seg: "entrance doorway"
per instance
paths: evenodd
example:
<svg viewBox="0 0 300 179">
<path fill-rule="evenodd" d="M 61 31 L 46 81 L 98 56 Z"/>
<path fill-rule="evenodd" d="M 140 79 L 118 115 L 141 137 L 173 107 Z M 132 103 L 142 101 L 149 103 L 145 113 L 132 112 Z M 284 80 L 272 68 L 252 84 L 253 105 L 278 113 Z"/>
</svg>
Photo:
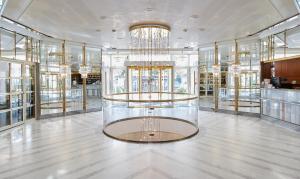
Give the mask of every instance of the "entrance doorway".
<svg viewBox="0 0 300 179">
<path fill-rule="evenodd" d="M 128 69 L 128 92 L 131 93 L 170 93 L 173 91 L 172 86 L 173 81 L 172 80 L 173 67 L 171 66 L 129 66 Z"/>
</svg>

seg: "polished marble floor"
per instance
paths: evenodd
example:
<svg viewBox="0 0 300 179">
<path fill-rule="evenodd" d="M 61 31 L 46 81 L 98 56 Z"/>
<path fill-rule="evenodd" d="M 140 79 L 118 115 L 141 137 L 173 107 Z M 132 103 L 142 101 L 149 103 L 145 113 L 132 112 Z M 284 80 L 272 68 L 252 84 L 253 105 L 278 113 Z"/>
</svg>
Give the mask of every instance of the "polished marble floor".
<svg viewBox="0 0 300 179">
<path fill-rule="evenodd" d="M 199 111 L 199 125 L 200 131 L 198 135 L 188 140 L 173 143 L 157 144 L 138 144 L 121 142 L 106 137 L 102 132 L 102 125 L 101 112 L 90 113 L 38 121 L 29 121 L 25 125 L 0 133 L 0 179 L 12 178 L 31 179 L 54 179 L 58 178 L 83 179 L 89 178 L 114 179 L 127 179 L 131 178 L 152 179 L 178 178 L 189 179 L 219 179 L 224 178 L 233 179 L 237 178 L 252 179 L 300 179 L 300 133 L 287 129 L 257 118 Z"/>
</svg>

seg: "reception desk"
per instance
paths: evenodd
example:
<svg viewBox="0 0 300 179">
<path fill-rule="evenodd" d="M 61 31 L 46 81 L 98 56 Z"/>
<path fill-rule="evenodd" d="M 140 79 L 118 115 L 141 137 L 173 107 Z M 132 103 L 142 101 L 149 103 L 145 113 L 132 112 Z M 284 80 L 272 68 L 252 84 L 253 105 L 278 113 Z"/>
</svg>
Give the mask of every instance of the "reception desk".
<svg viewBox="0 0 300 179">
<path fill-rule="evenodd" d="M 280 89 L 262 88 L 261 91 L 261 106 L 262 112 L 261 110 L 262 115 L 264 115 L 272 118 L 281 120 L 295 124 L 300 125 L 300 90 L 284 89 Z"/>
</svg>

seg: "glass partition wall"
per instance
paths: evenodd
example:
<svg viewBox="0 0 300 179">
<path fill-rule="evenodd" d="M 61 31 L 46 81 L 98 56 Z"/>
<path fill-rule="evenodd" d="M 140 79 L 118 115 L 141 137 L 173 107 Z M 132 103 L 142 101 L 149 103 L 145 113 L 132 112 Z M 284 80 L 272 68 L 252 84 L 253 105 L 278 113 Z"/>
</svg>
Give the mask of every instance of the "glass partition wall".
<svg viewBox="0 0 300 179">
<path fill-rule="evenodd" d="M 66 53 L 65 51 L 66 59 L 66 64 L 70 65 L 71 74 L 68 74 L 66 78 L 66 88 L 65 86 L 66 92 L 66 110 L 67 112 L 72 111 L 79 111 L 83 109 L 83 81 L 79 72 L 80 68 L 83 63 L 83 46 L 80 44 L 65 43 L 66 49 Z"/>
<path fill-rule="evenodd" d="M 41 43 L 41 47 L 40 76 L 40 95 L 41 103 L 40 101 L 41 107 L 40 105 L 41 111 L 41 115 L 53 114 L 58 113 L 63 113 L 63 90 L 62 81 L 60 73 L 60 66 L 62 63 L 62 42 L 54 42 L 48 41 L 50 42 L 42 41 Z"/>
<path fill-rule="evenodd" d="M 84 44 L 61 41 L 41 41 L 40 81 L 41 85 L 41 114 L 46 116 L 56 114 L 54 115 L 59 115 L 71 112 L 84 112 L 92 110 L 101 110 L 101 80 L 100 76 L 101 72 L 100 70 L 101 64 L 101 49 L 87 46 Z M 80 69 L 85 65 L 89 70 L 85 79 L 81 76 Z M 64 72 L 62 72 L 62 68 L 66 68 Z"/>
<path fill-rule="evenodd" d="M 0 42 L 1 46 L 0 53 L 0 130 L 8 129 L 8 128 L 24 123 L 24 119 L 30 119 L 35 118 L 36 110 L 36 86 L 35 69 L 35 65 L 33 57 L 38 61 L 36 52 L 38 50 L 33 50 L 37 45 L 37 43 L 31 46 L 28 46 L 29 38 L 25 36 L 16 33 L 2 28 L 0 28 Z"/>
<path fill-rule="evenodd" d="M 199 84 L 200 88 L 199 89 L 200 98 L 201 104 L 200 102 L 200 107 L 203 107 L 214 108 L 214 90 L 215 92 L 214 86 L 215 88 L 214 83 L 215 83 L 213 74 L 212 69 L 212 67 L 214 63 L 215 54 L 214 47 L 205 47 L 199 49 L 199 69 L 200 67 L 199 74 Z"/>
<path fill-rule="evenodd" d="M 140 142 L 155 142 L 180 140 L 192 136 L 198 132 L 197 121 L 198 123 L 198 100 L 199 90 L 198 81 L 198 54 L 197 50 L 187 49 L 170 49 L 153 55 L 153 59 L 149 60 L 147 55 L 134 54 L 135 50 L 115 50 L 103 51 L 102 66 L 102 71 L 103 105 L 104 133 L 109 136 L 120 140 Z"/>
<path fill-rule="evenodd" d="M 240 69 L 241 67 L 240 72 L 239 79 L 240 77 L 239 88 L 239 111 L 246 112 L 256 113 L 260 113 L 260 75 L 261 77 L 260 67 L 259 46 L 260 46 L 259 41 L 251 41 L 249 42 L 243 42 L 239 43 L 239 47 Z"/>
<path fill-rule="evenodd" d="M 100 109 L 102 108 L 101 97 L 101 63 L 102 59 L 101 54 L 101 49 L 98 48 L 86 47 L 86 63 L 89 67 L 90 69 L 86 83 L 86 92 L 87 100 L 86 105 L 87 111 Z"/>
<path fill-rule="evenodd" d="M 260 62 L 259 49 L 260 45 L 259 41 L 243 41 L 231 42 L 217 43 L 214 45 L 199 48 L 199 62 L 200 70 L 199 74 L 200 80 L 200 107 L 210 108 L 216 111 L 221 110 L 239 112 L 260 113 Z"/>
<path fill-rule="evenodd" d="M 223 110 L 235 111 L 235 89 L 236 91 L 234 80 L 234 75 L 232 72 L 231 67 L 235 62 L 235 46 L 234 42 L 230 42 L 232 43 L 222 44 L 218 45 L 218 61 L 220 65 L 220 71 L 218 87 L 219 87 L 218 105 L 218 109 Z"/>
</svg>

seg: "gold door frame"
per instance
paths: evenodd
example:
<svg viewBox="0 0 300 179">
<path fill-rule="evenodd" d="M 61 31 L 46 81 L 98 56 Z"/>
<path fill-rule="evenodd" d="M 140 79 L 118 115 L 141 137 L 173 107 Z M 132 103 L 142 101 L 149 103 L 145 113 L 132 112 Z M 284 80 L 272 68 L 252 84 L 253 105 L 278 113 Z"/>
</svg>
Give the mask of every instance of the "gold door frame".
<svg viewBox="0 0 300 179">
<path fill-rule="evenodd" d="M 159 88 L 158 93 L 162 93 L 162 71 L 165 70 L 171 70 L 171 81 L 170 85 L 171 85 L 169 90 L 171 91 L 169 92 L 173 92 L 173 75 L 174 67 L 172 66 L 128 66 L 127 69 L 127 81 L 128 93 L 133 93 L 130 90 L 129 78 L 131 73 L 129 72 L 132 70 L 138 70 L 138 93 L 141 94 L 142 92 L 142 77 L 141 79 L 142 73 L 140 73 L 144 70 L 147 70 L 151 72 L 153 70 L 158 70 L 159 74 Z M 152 90 L 152 88 L 150 88 L 150 93 Z"/>
</svg>

